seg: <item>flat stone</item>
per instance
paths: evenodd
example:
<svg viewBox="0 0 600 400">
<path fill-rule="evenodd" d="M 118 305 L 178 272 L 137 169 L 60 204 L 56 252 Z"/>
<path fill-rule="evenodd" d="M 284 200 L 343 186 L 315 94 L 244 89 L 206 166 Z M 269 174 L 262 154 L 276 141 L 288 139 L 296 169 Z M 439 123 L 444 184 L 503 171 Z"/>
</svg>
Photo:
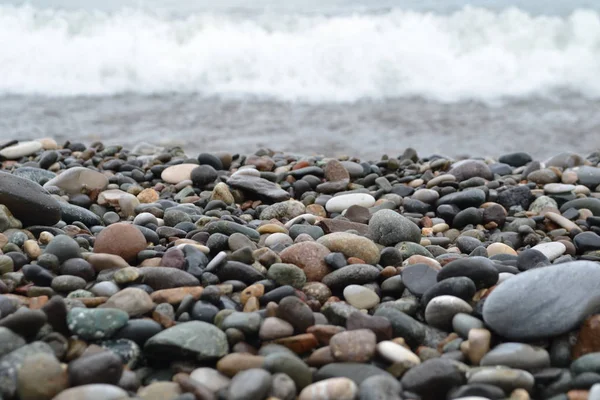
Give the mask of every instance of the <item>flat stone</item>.
<svg viewBox="0 0 600 400">
<path fill-rule="evenodd" d="M 527 371 L 516 369 L 488 367 L 477 370 L 468 377 L 468 383 L 471 384 L 479 383 L 488 384 L 499 387 L 505 391 L 510 393 L 512 391 L 520 388 L 529 391 L 533 388 L 534 382 L 534 377 Z"/>
<path fill-rule="evenodd" d="M 577 327 L 600 305 L 597 292 L 600 288 L 600 266 L 596 262 L 576 261 L 526 271 L 502 283 L 486 299 L 483 309 L 484 320 L 497 334 L 512 340 L 532 340 L 553 337 L 568 332 Z"/>
<path fill-rule="evenodd" d="M 486 201 L 486 195 L 484 191 L 480 189 L 469 189 L 458 192 L 448 194 L 440 198 L 436 203 L 438 207 L 441 205 L 455 205 L 461 209 L 465 209 L 471 207 L 478 207 Z"/>
<path fill-rule="evenodd" d="M 345 210 L 353 206 L 360 206 L 368 208 L 372 207 L 375 203 L 375 198 L 369 194 L 361 193 L 352 193 L 343 195 L 335 196 L 328 200 L 325 207 L 328 212 L 335 213 L 340 213 Z"/>
<path fill-rule="evenodd" d="M 227 339 L 225 333 L 218 328 L 211 324 L 199 321 L 191 321 L 178 324 L 165 330 L 149 339 L 144 346 L 144 351 L 158 358 L 170 358 L 175 357 L 184 358 L 193 356 L 197 361 L 214 360 L 220 358 L 227 354 L 229 350 Z"/>
<path fill-rule="evenodd" d="M 504 366 L 512 368 L 527 370 L 537 370 L 550 367 L 550 357 L 547 351 L 544 349 L 521 343 L 515 343 L 507 342 L 500 344 L 494 348 L 483 357 L 480 363 L 483 366 Z"/>
<path fill-rule="evenodd" d="M 579 198 L 565 202 L 560 208 L 561 213 L 562 213 L 571 208 L 580 209 L 587 209 L 591 211 L 594 216 L 600 216 L 600 199 L 589 197 L 584 198 Z M 10 210 L 14 213 L 12 209 Z"/>
<path fill-rule="evenodd" d="M 587 186 L 593 189 L 600 185 L 600 168 L 596 167 L 586 166 L 582 166 L 577 169 L 577 173 L 578 179 L 580 184 Z"/>
<path fill-rule="evenodd" d="M 61 215 L 59 203 L 45 190 L 36 183 L 26 179 L 3 172 L 0 172 L 0 203 L 6 206 L 11 212 L 24 226 L 37 225 L 46 225 L 51 226 L 60 221 Z"/>
<path fill-rule="evenodd" d="M 367 235 L 369 229 L 367 224 L 343 220 L 341 219 L 335 219 L 323 218 L 318 222 L 317 226 L 321 228 L 325 234 L 337 232 L 345 232 L 349 230 L 353 230 L 357 232 L 362 235 Z M 352 207 L 358 207 L 357 205 Z"/>
<path fill-rule="evenodd" d="M 567 184 L 555 183 L 552 183 L 544 185 L 544 192 L 550 194 L 557 194 L 568 193 L 572 192 L 575 188 L 575 185 Z"/>
<path fill-rule="evenodd" d="M 121 328 L 128 322 L 129 318 L 128 314 L 122 310 L 109 308 L 86 309 L 82 308 L 73 308 L 67 314 L 67 323 L 70 331 L 74 334 L 85 340 L 97 340 L 109 338 L 117 331 Z"/>
<path fill-rule="evenodd" d="M 323 245 L 333 252 L 341 252 L 347 257 L 355 257 L 365 261 L 368 264 L 376 264 L 379 260 L 379 249 L 376 244 L 367 238 L 350 233 L 337 232 L 325 235 L 317 240 L 318 243 Z"/>
<path fill-rule="evenodd" d="M 491 287 L 498 282 L 499 273 L 492 261 L 484 257 L 478 257 L 461 258 L 446 264 L 439 272 L 437 276 L 438 281 L 442 281 L 451 277 L 458 277 L 462 276 L 470 278 L 475 284 L 477 288 Z"/>
<path fill-rule="evenodd" d="M 227 184 L 232 187 L 246 191 L 268 201 L 275 202 L 281 202 L 290 199 L 291 195 L 274 183 L 260 177 L 242 174 L 232 176 L 227 180 Z"/>
<path fill-rule="evenodd" d="M 99 308 L 113 308 L 123 310 L 131 317 L 144 315 L 154 309 L 155 305 L 148 293 L 138 288 L 126 288 L 113 295 L 103 304 Z"/>
<path fill-rule="evenodd" d="M 145 284 L 156 290 L 166 289 L 189 286 L 191 287 L 200 286 L 200 281 L 192 275 L 182 270 L 165 267 L 140 267 L 139 271 L 142 277 L 141 283 Z"/>
<path fill-rule="evenodd" d="M 322 278 L 322 282 L 329 287 L 333 289 L 340 288 L 340 289 L 352 284 L 363 284 L 375 281 L 379 276 L 380 273 L 378 268 L 368 264 L 352 264 L 336 270 Z"/>
<path fill-rule="evenodd" d="M 65 192 L 69 194 L 75 194 L 82 193 L 82 191 L 98 191 L 104 189 L 108 184 L 108 178 L 102 173 L 83 167 L 74 167 L 62 171 L 59 175 L 44 184 L 44 189 L 53 186 L 58 187 Z"/>
</svg>

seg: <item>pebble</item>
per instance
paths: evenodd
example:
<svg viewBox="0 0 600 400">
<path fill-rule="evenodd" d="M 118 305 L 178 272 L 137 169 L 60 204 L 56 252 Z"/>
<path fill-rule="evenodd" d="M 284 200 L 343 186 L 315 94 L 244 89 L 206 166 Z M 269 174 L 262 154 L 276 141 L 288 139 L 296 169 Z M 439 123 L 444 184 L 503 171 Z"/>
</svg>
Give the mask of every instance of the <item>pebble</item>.
<svg viewBox="0 0 600 400">
<path fill-rule="evenodd" d="M 17 162 L 5 159 L 0 177 L 0 383 L 3 398 L 138 398 L 142 399 L 249 398 L 291 400 L 304 397 L 373 400 L 483 398 L 491 399 L 584 398 L 597 381 L 600 366 L 594 279 L 600 257 L 600 196 L 597 192 L 598 155 L 561 154 L 543 164 L 522 152 L 491 158 L 457 161 L 439 156 L 420 156 L 413 149 L 372 162 L 348 157 L 298 156 L 262 149 L 251 155 L 215 154 L 186 155 L 181 149 L 140 144 L 133 152 L 119 146 L 46 140 Z M 24 143 L 10 142 L 2 151 L 18 149 Z"/>
<path fill-rule="evenodd" d="M 360 206 L 368 208 L 371 207 L 375 204 L 375 198 L 369 194 L 359 193 L 354 193 L 352 194 L 348 194 L 336 196 L 327 201 L 325 207 L 328 212 L 335 213 L 340 213 L 345 210 L 353 206 Z"/>
<path fill-rule="evenodd" d="M 380 256 L 378 246 L 368 239 L 364 237 L 350 233 L 344 232 L 337 232 L 328 234 L 318 239 L 317 243 L 321 244 L 327 248 L 330 252 L 341 252 L 347 257 L 355 257 L 364 261 L 368 264 L 376 264 L 379 260 Z"/>
<path fill-rule="evenodd" d="M 15 160 L 34 153 L 42 149 L 42 144 L 38 141 L 23 141 L 11 146 L 6 147 L 0 150 L 0 157 L 11 160 Z"/>
<path fill-rule="evenodd" d="M 600 280 L 600 267 L 597 263 L 584 261 L 575 261 L 526 271 L 502 283 L 487 297 L 483 309 L 484 320 L 497 334 L 512 340 L 531 340 L 556 336 L 567 332 L 578 326 L 589 316 L 590 308 L 596 301 L 594 294 L 598 289 L 597 281 Z M 544 285 L 538 284 L 543 279 Z"/>
<path fill-rule="evenodd" d="M 342 378 L 330 378 L 310 385 L 303 389 L 298 399 L 303 400 L 353 400 L 356 398 L 358 391 L 358 387 L 351 379 L 340 377 Z"/>
<path fill-rule="evenodd" d="M 380 302 L 380 298 L 374 291 L 359 285 L 349 285 L 344 288 L 343 292 L 344 298 L 348 303 L 355 307 L 359 309 L 370 309 L 376 306 Z"/>
</svg>

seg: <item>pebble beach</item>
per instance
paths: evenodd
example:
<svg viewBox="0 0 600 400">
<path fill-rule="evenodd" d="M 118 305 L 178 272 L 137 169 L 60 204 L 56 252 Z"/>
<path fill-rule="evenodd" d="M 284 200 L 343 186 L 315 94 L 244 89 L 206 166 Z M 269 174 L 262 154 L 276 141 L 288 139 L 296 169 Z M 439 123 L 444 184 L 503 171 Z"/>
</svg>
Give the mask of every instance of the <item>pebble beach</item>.
<svg viewBox="0 0 600 400">
<path fill-rule="evenodd" d="M 600 400 L 600 151 L 583 154 L 565 152 L 540 160 L 525 152 L 458 159 L 408 149 L 371 160 L 349 156 L 287 154 L 266 148 L 247 155 L 230 152 L 190 152 L 180 147 L 159 147 L 141 142 L 134 147 L 49 139 L 0 141 L 0 399 L 7 400 L 478 400 Z"/>
</svg>

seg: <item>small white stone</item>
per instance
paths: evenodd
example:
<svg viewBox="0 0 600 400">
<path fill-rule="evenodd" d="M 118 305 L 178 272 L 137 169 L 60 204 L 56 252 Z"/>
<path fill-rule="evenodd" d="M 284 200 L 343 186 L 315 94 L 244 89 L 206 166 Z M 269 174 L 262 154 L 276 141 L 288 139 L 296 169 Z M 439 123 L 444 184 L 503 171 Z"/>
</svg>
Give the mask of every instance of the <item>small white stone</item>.
<svg viewBox="0 0 600 400">
<path fill-rule="evenodd" d="M 329 212 L 334 212 L 339 213 L 345 210 L 354 205 L 356 205 L 368 208 L 373 206 L 375 203 L 375 198 L 369 194 L 363 193 L 353 193 L 349 194 L 336 196 L 327 201 L 325 208 Z"/>
<path fill-rule="evenodd" d="M 18 159 L 25 156 L 33 154 L 42 149 L 42 144 L 38 141 L 25 141 L 5 148 L 0 151 L 0 156 L 1 156 L 7 159 Z"/>
<path fill-rule="evenodd" d="M 398 344 L 391 341 L 381 341 L 377 346 L 377 353 L 387 360 L 393 363 L 407 363 L 410 365 L 417 365 L 421 363 L 420 358 L 416 354 L 402 346 Z"/>
<path fill-rule="evenodd" d="M 488 257 L 499 254 L 504 254 L 517 255 L 516 251 L 512 248 L 504 243 L 497 242 L 489 245 L 486 250 L 487 250 Z"/>
<path fill-rule="evenodd" d="M 567 193 L 571 192 L 575 189 L 575 185 L 556 183 L 552 183 L 544 185 L 544 192 L 550 194 Z"/>
<path fill-rule="evenodd" d="M 541 243 L 533 247 L 532 249 L 539 251 L 542 253 L 551 261 L 559 257 L 566 252 L 566 247 L 563 243 L 557 242 L 548 242 L 546 243 Z"/>
<path fill-rule="evenodd" d="M 167 183 L 176 184 L 185 180 L 191 180 L 191 171 L 199 166 L 198 164 L 190 164 L 183 164 L 173 165 L 166 168 L 161 174 L 161 178 Z"/>
<path fill-rule="evenodd" d="M 379 296 L 372 290 L 359 285 L 349 285 L 344 289 L 343 293 L 345 300 L 351 305 L 359 309 L 369 309 L 379 304 L 380 300 Z"/>
</svg>

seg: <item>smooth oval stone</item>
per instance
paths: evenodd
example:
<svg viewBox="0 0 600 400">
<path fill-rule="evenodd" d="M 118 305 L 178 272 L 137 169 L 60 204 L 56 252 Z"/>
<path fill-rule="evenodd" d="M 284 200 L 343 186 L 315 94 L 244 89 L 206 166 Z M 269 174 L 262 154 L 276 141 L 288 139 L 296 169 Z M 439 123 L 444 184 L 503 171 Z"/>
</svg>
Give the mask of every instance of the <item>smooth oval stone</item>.
<svg viewBox="0 0 600 400">
<path fill-rule="evenodd" d="M 152 289 L 157 290 L 181 287 L 190 286 L 199 286 L 200 284 L 199 280 L 192 275 L 184 271 L 175 268 L 161 267 L 142 267 L 138 270 L 142 278 L 142 283 L 143 283 L 153 288 Z"/>
<path fill-rule="evenodd" d="M 11 160 L 16 160 L 28 155 L 30 155 L 42 149 L 42 143 L 38 141 L 23 141 L 11 146 L 6 147 L 0 150 L 0 157 Z"/>
<path fill-rule="evenodd" d="M 420 358 L 414 353 L 403 346 L 391 341 L 383 341 L 377 344 L 377 350 L 380 356 L 392 363 L 401 363 L 405 365 L 413 366 L 421 363 Z"/>
<path fill-rule="evenodd" d="M 69 381 L 71 385 L 76 386 L 101 383 L 118 385 L 123 369 L 123 365 L 119 356 L 109 351 L 103 351 L 98 353 L 88 355 L 72 361 L 68 366 Z"/>
<path fill-rule="evenodd" d="M 379 304 L 380 300 L 379 296 L 372 290 L 362 286 L 358 285 L 349 285 L 344 288 L 343 292 L 344 298 L 348 303 L 357 308 L 362 309 L 369 309 Z"/>
<path fill-rule="evenodd" d="M 542 348 L 538 348 L 522 343 L 514 343 L 508 342 L 500 344 L 494 348 L 483 357 L 480 363 L 481 366 L 496 366 L 500 365 L 512 368 L 527 370 L 535 370 L 550 367 L 550 357 L 548 352 Z"/>
<path fill-rule="evenodd" d="M 183 181 L 187 180 L 191 180 L 191 174 L 193 170 L 199 166 L 198 164 L 184 163 L 185 164 L 172 165 L 163 170 L 161 174 L 161 178 L 167 183 L 176 184 Z"/>
<path fill-rule="evenodd" d="M 117 339 L 128 339 L 138 344 L 139 346 L 143 346 L 147 340 L 162 331 L 162 326 L 153 320 L 147 319 L 133 319 L 128 321 L 125 326 L 115 333 L 114 338 Z"/>
<path fill-rule="evenodd" d="M 411 347 L 416 347 L 423 342 L 426 333 L 424 325 L 414 319 L 410 316 L 396 309 L 390 308 L 384 308 L 378 307 L 374 314 L 374 315 L 388 319 L 392 326 L 394 336 L 399 337 L 403 337 Z"/>
<path fill-rule="evenodd" d="M 400 242 L 412 242 L 419 243 L 421 238 L 421 231 L 417 225 L 407 218 L 392 210 L 381 210 L 374 213 L 369 222 L 368 236 L 376 242 L 384 246 L 393 246 Z"/>
<path fill-rule="evenodd" d="M 461 313 L 469 314 L 473 311 L 471 306 L 467 302 L 457 297 L 445 295 L 436 297 L 429 302 L 425 311 L 425 318 L 428 324 L 443 330 L 447 329 L 452 325 L 452 321 L 455 315 Z"/>
<path fill-rule="evenodd" d="M 312 383 L 313 377 L 311 369 L 300 359 L 294 355 L 283 353 L 275 353 L 265 356 L 262 367 L 273 374 L 278 373 L 285 373 L 293 380 L 298 390 L 301 390 Z"/>
<path fill-rule="evenodd" d="M 207 387 L 210 391 L 215 392 L 227 387 L 230 383 L 231 380 L 226 376 L 222 374 L 218 371 L 212 368 L 202 367 L 203 368 L 198 368 L 192 371 L 190 378 L 198 382 Z"/>
<path fill-rule="evenodd" d="M 492 261 L 484 257 L 473 257 L 458 259 L 447 264 L 440 270 L 437 276 L 438 281 L 442 281 L 447 278 L 460 276 L 467 277 L 472 280 L 479 289 L 493 286 L 498 281 L 499 273 Z"/>
<path fill-rule="evenodd" d="M 342 288 L 351 284 L 362 284 L 375 281 L 379 275 L 379 269 L 371 265 L 365 264 L 352 264 L 334 271 L 322 278 L 322 283 L 333 289 L 338 288 Z"/>
<path fill-rule="evenodd" d="M 517 268 L 522 271 L 545 266 L 550 265 L 550 260 L 546 257 L 544 253 L 534 249 L 527 249 L 521 252 L 520 252 L 517 258 L 516 263 Z"/>
<path fill-rule="evenodd" d="M 438 207 L 442 205 L 455 205 L 461 209 L 465 209 L 471 207 L 478 207 L 486 201 L 486 195 L 484 191 L 480 189 L 469 189 L 462 191 L 448 194 L 440 198 L 436 203 Z"/>
<path fill-rule="evenodd" d="M 264 199 L 270 202 L 277 202 L 289 200 L 291 196 L 288 192 L 282 189 L 276 184 L 266 179 L 256 176 L 248 175 L 246 170 L 241 170 L 231 176 L 227 181 L 228 185 L 234 188 L 243 190 L 257 195 L 259 198 Z"/>
<path fill-rule="evenodd" d="M 0 171 L 0 203 L 6 206 L 16 218 L 22 222 L 23 226 L 40 225 L 46 225 L 51 226 L 60 221 L 61 215 L 59 203 L 45 190 L 39 185 L 29 180 Z"/>
<path fill-rule="evenodd" d="M 483 316 L 487 325 L 499 335 L 512 340 L 532 340 L 553 337 L 570 331 L 580 325 L 586 317 L 600 309 L 600 264 L 586 261 L 574 261 L 526 271 L 500 284 L 487 298 L 483 307 Z"/>
<path fill-rule="evenodd" d="M 466 159 L 468 160 L 463 160 L 453 163 L 451 169 L 448 174 L 455 176 L 457 181 L 463 181 L 475 177 L 480 177 L 489 180 L 493 180 L 493 175 L 490 169 L 486 163 L 480 160 Z"/>
<path fill-rule="evenodd" d="M 214 360 L 220 358 L 227 354 L 229 350 L 226 334 L 214 325 L 199 321 L 191 321 L 178 324 L 159 333 L 148 340 L 144 347 L 144 352 L 154 357 L 162 359 L 183 358 L 193 356 L 197 361 Z"/>
<path fill-rule="evenodd" d="M 561 213 L 562 213 L 571 208 L 580 209 L 587 209 L 591 211 L 594 216 L 600 216 L 600 199 L 595 198 L 591 197 L 584 198 L 579 198 L 565 202 L 560 208 Z"/>
<path fill-rule="evenodd" d="M 355 205 L 364 207 L 368 208 L 372 207 L 375 203 L 375 198 L 369 194 L 361 193 L 353 193 L 349 194 L 335 196 L 326 202 L 325 208 L 328 212 L 332 212 L 339 213 Z"/>
<path fill-rule="evenodd" d="M 347 257 L 356 257 L 363 260 L 366 264 L 375 264 L 379 261 L 380 255 L 379 249 L 376 244 L 367 238 L 347 232 L 335 232 L 323 236 L 317 240 L 317 243 L 322 244 L 332 252 L 341 252 Z"/>
<path fill-rule="evenodd" d="M 480 383 L 489 384 L 499 387 L 505 391 L 510 393 L 512 390 L 520 388 L 530 391 L 533 387 L 535 381 L 533 376 L 527 371 L 516 369 L 487 367 L 477 370 L 468 377 L 468 384 Z"/>
<path fill-rule="evenodd" d="M 452 326 L 454 331 L 464 338 L 468 338 L 469 332 L 472 329 L 481 329 L 485 328 L 483 321 L 468 314 L 464 313 L 459 313 L 453 316 L 452 322 Z"/>
<path fill-rule="evenodd" d="M 54 173 L 41 168 L 26 167 L 22 167 L 13 171 L 12 174 L 32 181 L 37 183 L 41 185 L 47 181 L 55 177 L 57 175 Z"/>
<path fill-rule="evenodd" d="M 589 372 L 600 373 L 600 352 L 594 352 L 583 355 L 573 362 L 570 367 L 571 372 L 575 375 L 578 375 Z"/>
<path fill-rule="evenodd" d="M 44 185 L 45 188 L 53 186 L 58 187 L 65 192 L 69 194 L 76 194 L 81 193 L 83 189 L 91 191 L 104 189 L 108 184 L 108 178 L 102 173 L 83 167 L 74 167 L 62 171 L 61 173 Z"/>
<path fill-rule="evenodd" d="M 59 202 L 62 220 L 68 224 L 71 224 L 78 221 L 89 227 L 100 225 L 102 225 L 102 221 L 100 217 L 91 211 L 79 206 L 64 202 Z"/>
</svg>

